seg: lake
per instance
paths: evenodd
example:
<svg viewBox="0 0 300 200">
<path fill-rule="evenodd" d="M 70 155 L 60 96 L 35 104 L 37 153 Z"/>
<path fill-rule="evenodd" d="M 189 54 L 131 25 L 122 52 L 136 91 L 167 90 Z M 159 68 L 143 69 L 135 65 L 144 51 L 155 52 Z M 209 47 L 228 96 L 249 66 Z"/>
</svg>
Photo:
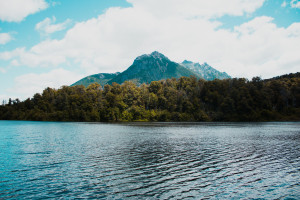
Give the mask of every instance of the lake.
<svg viewBox="0 0 300 200">
<path fill-rule="evenodd" d="M 300 199 L 300 122 L 246 123 L 70 123 L 46 122 L 0 121 L 0 199 L 33 199 L 58 198 L 125 199 L 248 199 L 254 198 L 265 199 Z"/>
</svg>

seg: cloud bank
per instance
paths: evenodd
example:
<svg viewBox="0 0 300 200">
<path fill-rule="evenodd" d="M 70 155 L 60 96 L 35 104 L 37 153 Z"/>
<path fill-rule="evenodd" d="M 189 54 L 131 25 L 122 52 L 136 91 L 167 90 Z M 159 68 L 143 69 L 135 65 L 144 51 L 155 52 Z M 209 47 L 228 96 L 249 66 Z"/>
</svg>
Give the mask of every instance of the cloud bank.
<svg viewBox="0 0 300 200">
<path fill-rule="evenodd" d="M 68 18 L 65 22 L 56 24 L 55 25 L 56 19 L 54 16 L 51 18 L 46 18 L 42 21 L 36 24 L 35 29 L 42 35 L 46 35 L 46 36 L 55 32 L 61 31 L 67 28 L 67 25 L 72 21 L 69 19 Z"/>
<path fill-rule="evenodd" d="M 150 12 L 155 15 L 161 17 L 177 16 L 189 18 L 199 17 L 206 18 L 211 18 L 225 16 L 223 15 L 241 16 L 245 14 L 251 13 L 263 5 L 264 0 L 232 0 L 228 1 L 220 0 L 212 0 L 208 1 L 202 0 L 149 0 L 126 0 L 132 4 L 134 8 L 144 10 Z"/>
<path fill-rule="evenodd" d="M 0 45 L 3 45 L 11 41 L 13 38 L 11 35 L 12 34 L 6 33 L 0 33 Z"/>
<path fill-rule="evenodd" d="M 16 96 L 29 97 L 38 92 L 42 92 L 44 88 L 50 87 L 55 88 L 59 88 L 64 85 L 69 85 L 73 83 L 82 77 L 71 71 L 63 69 L 64 68 L 59 68 L 49 71 L 51 72 L 39 74 L 33 73 L 22 75 L 16 78 L 15 81 L 15 85 L 10 89 L 8 91 Z"/>
<path fill-rule="evenodd" d="M 292 0 L 290 3 L 291 7 L 294 8 L 300 8 L 300 1 L 298 0 Z"/>
<path fill-rule="evenodd" d="M 21 21 L 29 15 L 40 11 L 45 9 L 49 6 L 48 5 L 45 0 L 1 0 L 0 3 L 0 19 L 1 21 L 14 22 L 19 22 Z"/>
</svg>

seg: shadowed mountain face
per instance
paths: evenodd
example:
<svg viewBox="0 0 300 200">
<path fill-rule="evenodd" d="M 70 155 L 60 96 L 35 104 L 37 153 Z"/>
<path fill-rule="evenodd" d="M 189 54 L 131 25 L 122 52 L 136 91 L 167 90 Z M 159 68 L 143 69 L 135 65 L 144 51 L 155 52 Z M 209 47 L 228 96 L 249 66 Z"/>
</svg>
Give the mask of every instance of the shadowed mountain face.
<svg viewBox="0 0 300 200">
<path fill-rule="evenodd" d="M 100 85 L 111 84 L 114 82 L 121 84 L 126 81 L 131 81 L 139 85 L 143 83 L 147 83 L 164 79 L 173 78 L 179 78 L 183 76 L 189 77 L 190 76 L 195 76 L 196 78 L 208 80 L 230 78 L 230 76 L 224 72 L 223 73 L 218 71 L 207 64 L 200 65 L 199 63 L 194 63 L 189 61 L 185 61 L 180 64 L 172 61 L 162 54 L 156 51 L 152 52 L 154 53 L 149 54 L 145 54 L 136 58 L 133 63 L 128 69 L 121 73 L 107 74 L 102 73 L 93 75 L 86 77 L 75 83 L 71 86 L 78 85 L 82 85 L 87 86 L 92 83 L 100 83 Z"/>
<path fill-rule="evenodd" d="M 196 76 L 198 78 L 202 78 L 194 73 L 190 70 L 179 64 L 171 61 L 166 57 L 162 54 L 155 52 L 137 57 L 132 65 L 126 70 L 108 82 L 110 84 L 114 82 L 121 84 L 126 81 L 132 81 L 138 84 L 146 83 L 150 83 L 151 81 L 155 81 L 170 78 L 178 78 L 184 76 L 188 77 L 192 75 Z"/>
</svg>

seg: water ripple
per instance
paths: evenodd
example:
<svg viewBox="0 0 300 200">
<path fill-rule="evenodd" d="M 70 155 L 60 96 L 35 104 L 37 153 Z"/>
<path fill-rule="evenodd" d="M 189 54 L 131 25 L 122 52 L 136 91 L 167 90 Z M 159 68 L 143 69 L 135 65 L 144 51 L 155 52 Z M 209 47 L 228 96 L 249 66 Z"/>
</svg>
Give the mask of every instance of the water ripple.
<svg viewBox="0 0 300 200">
<path fill-rule="evenodd" d="M 162 123 L 99 124 L 77 123 L 0 122 L 0 142 L 0 199 L 38 199 L 51 198 L 58 199 L 73 198 L 110 199 L 256 199 L 300 199 L 300 123 L 194 123 L 190 124 Z"/>
</svg>

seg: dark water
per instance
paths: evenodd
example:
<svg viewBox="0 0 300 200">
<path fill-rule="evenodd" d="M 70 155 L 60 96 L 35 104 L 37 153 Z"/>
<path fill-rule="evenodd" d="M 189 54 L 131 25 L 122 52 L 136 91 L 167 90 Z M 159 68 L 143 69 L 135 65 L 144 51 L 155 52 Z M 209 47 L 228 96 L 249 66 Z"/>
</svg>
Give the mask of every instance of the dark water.
<svg viewBox="0 0 300 200">
<path fill-rule="evenodd" d="M 75 198 L 110 199 L 251 199 L 300 199 L 300 123 L 150 123 L 112 124 L 32 122 L 0 121 L 0 199 L 35 199 L 56 198 L 71 199 Z"/>
</svg>

